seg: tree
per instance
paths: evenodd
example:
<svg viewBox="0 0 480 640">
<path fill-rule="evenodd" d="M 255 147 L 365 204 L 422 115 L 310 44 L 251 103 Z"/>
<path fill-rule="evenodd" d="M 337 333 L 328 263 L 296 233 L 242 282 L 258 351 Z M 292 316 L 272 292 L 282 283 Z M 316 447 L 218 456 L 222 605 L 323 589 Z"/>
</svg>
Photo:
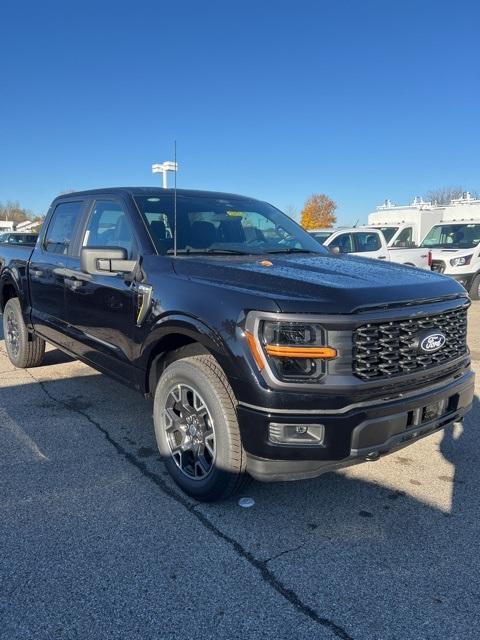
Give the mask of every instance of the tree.
<svg viewBox="0 0 480 640">
<path fill-rule="evenodd" d="M 30 211 L 21 207 L 18 201 L 13 202 L 9 201 L 5 204 L 0 203 L 0 220 L 10 221 L 17 222 L 22 222 L 32 218 L 32 215 Z"/>
<path fill-rule="evenodd" d="M 318 228 L 330 227 L 337 221 L 334 212 L 337 206 L 335 202 L 325 194 L 312 194 L 306 201 L 301 213 L 300 224 L 307 230 Z"/>
<path fill-rule="evenodd" d="M 469 190 L 464 188 L 461 186 L 448 186 L 427 191 L 423 197 L 426 200 L 439 205 L 448 205 L 452 199 L 460 198 Z M 478 192 L 470 190 L 471 196 L 477 198 L 478 196 Z"/>
</svg>

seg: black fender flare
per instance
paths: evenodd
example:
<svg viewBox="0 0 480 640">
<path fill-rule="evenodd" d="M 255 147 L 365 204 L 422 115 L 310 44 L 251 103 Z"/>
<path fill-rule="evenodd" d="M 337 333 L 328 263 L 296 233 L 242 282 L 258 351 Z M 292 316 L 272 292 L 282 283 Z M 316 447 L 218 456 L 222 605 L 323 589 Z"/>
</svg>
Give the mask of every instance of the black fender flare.
<svg viewBox="0 0 480 640">
<path fill-rule="evenodd" d="M 21 279 L 18 272 L 10 270 L 8 267 L 2 270 L 0 278 L 0 308 L 2 313 L 5 305 L 4 298 L 4 292 L 7 287 L 13 287 L 20 301 L 22 311 L 25 312 L 25 295 Z"/>
<path fill-rule="evenodd" d="M 198 343 L 208 354 L 214 355 L 230 381 L 234 376 L 232 366 L 233 354 L 223 337 L 214 329 L 198 318 L 184 314 L 175 313 L 161 318 L 153 325 L 141 348 L 139 364 L 140 368 L 145 371 L 146 376 L 145 383 L 145 390 L 152 391 L 149 387 L 149 373 L 154 360 L 162 357 L 165 352 L 177 348 L 171 346 L 180 335 L 190 342 Z"/>
</svg>

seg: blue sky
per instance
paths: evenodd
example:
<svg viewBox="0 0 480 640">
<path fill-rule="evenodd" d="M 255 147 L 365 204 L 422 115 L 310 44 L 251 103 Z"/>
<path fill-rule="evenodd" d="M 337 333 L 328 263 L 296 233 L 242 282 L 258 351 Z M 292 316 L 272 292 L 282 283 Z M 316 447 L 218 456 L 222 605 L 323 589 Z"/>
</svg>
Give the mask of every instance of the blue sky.
<svg viewBox="0 0 480 640">
<path fill-rule="evenodd" d="M 151 163 L 172 158 L 173 139 L 177 139 L 180 170 L 177 183 L 182 187 L 232 191 L 265 199 L 284 209 L 289 204 L 299 209 L 312 192 L 325 192 L 337 201 L 339 222 L 345 224 L 366 218 L 367 213 L 387 196 L 402 204 L 433 187 L 454 184 L 480 189 L 479 161 L 480 137 L 479 40 L 480 6 L 476 2 L 432 0 L 332 0 L 328 1 L 230 0 L 123 1 L 41 2 L 3 0 L 0 15 L 0 200 L 16 199 L 35 212 L 45 211 L 51 199 L 60 191 L 114 185 L 158 185 L 159 179 L 151 174 Z"/>
</svg>

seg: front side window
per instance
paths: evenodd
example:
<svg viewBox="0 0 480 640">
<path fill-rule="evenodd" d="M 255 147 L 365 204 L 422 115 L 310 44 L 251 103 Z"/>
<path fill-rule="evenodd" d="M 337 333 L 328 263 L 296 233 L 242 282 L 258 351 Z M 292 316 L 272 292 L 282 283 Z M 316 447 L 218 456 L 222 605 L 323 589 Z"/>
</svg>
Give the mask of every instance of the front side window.
<svg viewBox="0 0 480 640">
<path fill-rule="evenodd" d="M 368 252 L 372 252 L 381 249 L 381 245 L 379 237 L 377 233 L 362 232 L 355 234 L 356 245 L 356 251 L 361 253 Z"/>
<path fill-rule="evenodd" d="M 413 235 L 413 231 L 412 227 L 407 227 L 402 230 L 393 244 L 394 247 L 410 247 L 414 246 Z"/>
<path fill-rule="evenodd" d="M 120 204 L 116 202 L 107 200 L 103 201 L 97 200 L 90 217 L 84 237 L 83 242 L 83 247 L 114 247 L 125 248 L 127 251 L 128 258 L 132 258 L 134 253 L 134 238 L 132 228 L 129 220 L 125 212 Z"/>
<path fill-rule="evenodd" d="M 329 248 L 338 248 L 339 253 L 351 253 L 355 251 L 353 243 L 352 235 L 348 233 L 343 233 L 334 238 L 330 244 L 329 242 Z"/>
<path fill-rule="evenodd" d="M 290 218 L 267 203 L 244 198 L 179 195 L 177 201 L 176 243 L 178 253 L 226 253 L 251 254 L 304 252 L 309 253 L 325 253 L 324 249 L 305 231 Z M 160 254 L 173 254 L 174 234 L 174 201 L 172 196 L 141 195 L 134 198 Z"/>
<path fill-rule="evenodd" d="M 76 202 L 66 202 L 58 204 L 54 211 L 45 237 L 44 246 L 45 250 L 51 253 L 60 254 L 67 254 L 73 235 L 74 229 L 84 202 L 78 201 Z"/>
<path fill-rule="evenodd" d="M 473 248 L 479 245 L 480 241 L 480 224 L 447 224 L 445 225 L 436 225 L 431 229 L 423 241 L 421 246 L 428 248 L 466 249 Z"/>
</svg>

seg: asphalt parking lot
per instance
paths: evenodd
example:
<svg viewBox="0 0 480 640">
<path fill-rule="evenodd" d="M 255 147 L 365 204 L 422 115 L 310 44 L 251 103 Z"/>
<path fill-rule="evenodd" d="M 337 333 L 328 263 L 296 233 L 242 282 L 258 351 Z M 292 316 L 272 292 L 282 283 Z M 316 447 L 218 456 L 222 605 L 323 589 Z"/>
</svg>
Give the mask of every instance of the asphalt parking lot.
<svg viewBox="0 0 480 640">
<path fill-rule="evenodd" d="M 480 623 L 480 436 L 480 302 L 476 302 L 470 313 L 470 344 L 479 376 L 474 409 L 462 427 L 432 436 L 390 457 L 309 481 L 273 485 L 253 483 L 246 494 L 256 500 L 252 509 L 239 508 L 237 498 L 218 505 L 200 505 L 183 496 L 168 478 L 156 451 L 151 416 L 151 402 L 51 348 L 42 367 L 18 371 L 11 366 L 0 343 L 0 638 L 7 640 L 39 639 L 228 638 L 336 638 L 362 640 L 478 639 Z"/>
</svg>

